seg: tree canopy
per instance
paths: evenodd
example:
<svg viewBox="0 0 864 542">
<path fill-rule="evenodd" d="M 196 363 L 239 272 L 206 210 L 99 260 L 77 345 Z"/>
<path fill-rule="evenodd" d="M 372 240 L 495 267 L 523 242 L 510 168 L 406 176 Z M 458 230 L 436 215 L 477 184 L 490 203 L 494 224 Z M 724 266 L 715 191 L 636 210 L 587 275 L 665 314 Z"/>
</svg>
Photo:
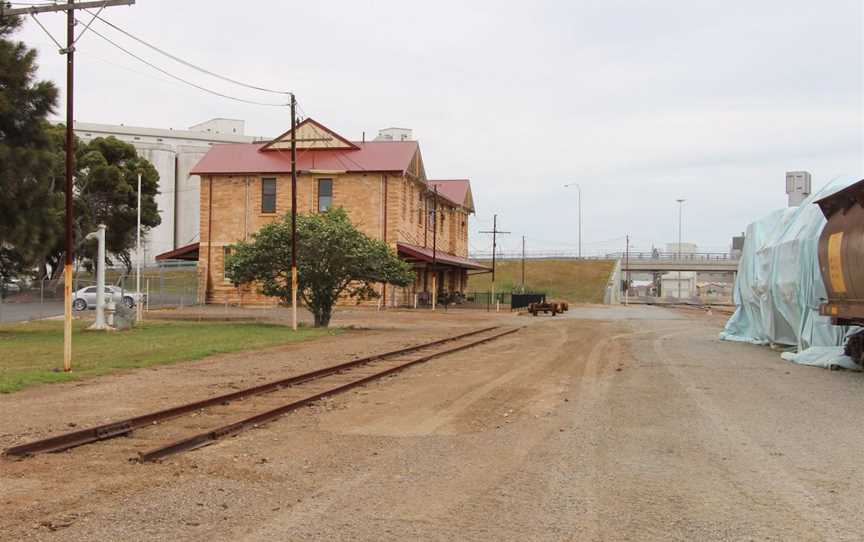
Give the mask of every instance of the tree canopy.
<svg viewBox="0 0 864 542">
<path fill-rule="evenodd" d="M 346 212 L 340 208 L 334 208 L 322 213 L 299 214 L 297 218 L 298 251 L 297 256 L 299 296 L 313 314 L 316 328 L 329 326 L 334 305 L 340 296 L 344 295 L 359 301 L 378 297 L 373 283 L 388 283 L 404 286 L 414 281 L 414 274 L 409 265 L 401 260 L 385 242 L 371 238 L 359 231 L 351 222 Z M 236 284 L 256 282 L 265 295 L 275 296 L 289 304 L 291 300 L 291 218 L 288 214 L 282 220 L 270 223 L 259 230 L 249 242 L 238 243 L 226 263 L 226 275 Z"/>
<path fill-rule="evenodd" d="M 153 165 L 138 154 L 134 146 L 113 137 L 99 138 L 84 143 L 76 138 L 75 151 L 76 158 L 75 197 L 75 241 L 80 243 L 88 233 L 95 231 L 99 224 L 106 223 L 106 248 L 109 254 L 118 258 L 130 269 L 132 261 L 131 250 L 135 247 L 137 223 L 137 174 L 142 173 L 142 229 L 145 233 L 162 222 L 154 199 L 158 189 L 159 175 Z M 79 246 L 79 256 L 89 263 L 95 260 L 96 252 L 95 242 Z M 57 246 L 53 253 L 55 258 L 63 255 L 62 246 Z M 59 126 L 52 129 L 62 131 L 66 128 Z"/>
<path fill-rule="evenodd" d="M 20 17 L 0 18 L 0 195 L 0 284 L 12 276 L 40 268 L 44 271 L 50 266 L 55 275 L 62 269 L 65 195 L 65 126 L 49 124 L 47 118 L 56 108 L 58 91 L 52 82 L 37 80 L 37 51 L 9 38 L 21 25 Z M 94 259 L 96 248 L 93 242 L 84 243 L 84 237 L 102 223 L 107 225 L 107 251 L 131 268 L 131 250 L 135 245 L 137 214 L 137 173 L 142 173 L 142 225 L 145 232 L 161 222 L 154 196 L 158 193 L 158 173 L 148 161 L 138 155 L 134 146 L 111 137 L 94 139 L 85 143 L 75 137 L 74 237 L 77 256 L 89 267 Z"/>
<path fill-rule="evenodd" d="M 56 142 L 51 136 L 47 117 L 56 107 L 58 92 L 52 82 L 36 80 L 37 53 L 20 42 L 9 39 L 10 35 L 20 27 L 20 18 L 0 18 L 0 195 L 0 281 L 42 261 L 62 235 L 62 195 L 57 191 L 62 188 L 63 155 L 57 153 Z"/>
</svg>

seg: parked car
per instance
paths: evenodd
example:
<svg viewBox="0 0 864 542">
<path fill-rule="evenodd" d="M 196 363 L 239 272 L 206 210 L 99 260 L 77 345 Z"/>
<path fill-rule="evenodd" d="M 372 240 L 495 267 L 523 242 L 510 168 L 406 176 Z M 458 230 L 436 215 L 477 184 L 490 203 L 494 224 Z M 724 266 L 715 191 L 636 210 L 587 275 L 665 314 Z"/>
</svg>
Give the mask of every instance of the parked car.
<svg viewBox="0 0 864 542">
<path fill-rule="evenodd" d="M 105 286 L 105 302 L 113 301 L 115 303 L 121 303 L 127 307 L 132 308 L 139 302 L 143 303 L 147 300 L 145 294 L 139 294 L 132 291 L 124 291 L 120 288 L 115 286 Z M 73 295 L 73 308 L 78 311 L 96 307 L 97 286 L 90 286 L 77 290 Z"/>
</svg>

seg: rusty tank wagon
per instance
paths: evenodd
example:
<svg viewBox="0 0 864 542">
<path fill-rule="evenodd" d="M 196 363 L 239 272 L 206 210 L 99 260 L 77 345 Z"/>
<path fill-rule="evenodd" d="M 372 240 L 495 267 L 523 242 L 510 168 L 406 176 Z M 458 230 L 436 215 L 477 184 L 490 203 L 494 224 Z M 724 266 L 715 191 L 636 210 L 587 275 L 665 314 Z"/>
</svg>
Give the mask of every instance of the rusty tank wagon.
<svg viewBox="0 0 864 542">
<path fill-rule="evenodd" d="M 820 314 L 831 317 L 833 324 L 864 326 L 864 179 L 816 202 L 827 220 L 819 239 L 818 252 L 820 270 L 827 293 L 827 300 L 820 305 Z M 849 337 L 845 348 L 847 354 L 860 364 L 864 361 L 864 330 Z"/>
</svg>

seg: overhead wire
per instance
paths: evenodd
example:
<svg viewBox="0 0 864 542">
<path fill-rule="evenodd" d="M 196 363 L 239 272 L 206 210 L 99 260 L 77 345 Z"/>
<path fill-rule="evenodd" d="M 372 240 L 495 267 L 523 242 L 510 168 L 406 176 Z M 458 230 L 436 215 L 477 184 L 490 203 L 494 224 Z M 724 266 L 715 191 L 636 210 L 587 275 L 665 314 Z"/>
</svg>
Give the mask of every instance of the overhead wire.
<svg viewBox="0 0 864 542">
<path fill-rule="evenodd" d="M 237 85 L 264 92 L 283 95 L 291 95 L 292 93 L 288 91 L 270 89 L 250 84 L 222 75 L 192 63 L 164 50 L 129 32 L 100 16 L 98 12 L 94 14 L 89 9 L 84 9 L 84 11 L 90 14 L 103 23 L 128 37 L 165 56 L 175 61 L 200 72 Z"/>
<path fill-rule="evenodd" d="M 248 104 L 273 107 L 286 107 L 291 104 L 286 103 L 279 103 L 263 102 L 241 98 L 221 93 L 198 84 L 194 83 L 176 75 L 156 65 L 125 48 L 93 28 L 89 28 L 91 32 L 121 51 L 150 67 L 171 78 L 190 86 L 210 94 L 224 98 Z"/>
</svg>

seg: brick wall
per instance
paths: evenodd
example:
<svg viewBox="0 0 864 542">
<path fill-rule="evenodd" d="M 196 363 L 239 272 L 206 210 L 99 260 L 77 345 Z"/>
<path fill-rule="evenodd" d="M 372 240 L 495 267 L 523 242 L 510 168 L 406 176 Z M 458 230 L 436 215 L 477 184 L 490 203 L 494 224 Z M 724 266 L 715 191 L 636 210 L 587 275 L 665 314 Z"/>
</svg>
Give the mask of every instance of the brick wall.
<svg viewBox="0 0 864 542">
<path fill-rule="evenodd" d="M 206 292 L 206 299 L 199 293 L 199 299 L 211 303 L 275 304 L 278 300 L 261 295 L 254 286 L 236 287 L 224 278 L 224 262 L 227 248 L 239 241 L 248 240 L 258 229 L 290 212 L 291 202 L 290 175 L 263 175 L 235 176 L 216 175 L 203 178 L 201 184 L 199 292 Z M 300 175 L 297 180 L 297 194 L 298 212 L 305 213 L 318 210 L 318 183 L 320 179 L 333 179 L 332 205 L 343 207 L 357 228 L 373 238 L 384 239 L 395 249 L 397 240 L 423 246 L 428 214 L 423 213 L 423 182 L 409 176 L 375 173 L 350 173 L 333 175 Z M 463 209 L 439 201 L 439 215 L 443 217 L 437 226 L 437 245 L 440 250 L 467 257 L 467 215 Z M 414 293 L 423 290 L 423 281 L 419 280 L 407 288 L 387 287 L 387 305 L 412 304 Z M 262 213 L 262 178 L 276 178 L 276 208 L 274 213 Z M 432 247 L 432 231 L 425 234 L 426 246 Z M 425 202 L 430 211 L 433 205 L 427 194 Z M 386 194 L 386 222 L 383 203 Z"/>
</svg>

